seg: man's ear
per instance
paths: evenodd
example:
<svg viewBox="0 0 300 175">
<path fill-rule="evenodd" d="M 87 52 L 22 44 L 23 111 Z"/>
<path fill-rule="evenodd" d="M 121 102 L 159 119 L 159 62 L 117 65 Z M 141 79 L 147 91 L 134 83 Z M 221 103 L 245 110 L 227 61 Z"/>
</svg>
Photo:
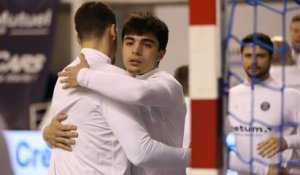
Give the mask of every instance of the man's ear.
<svg viewBox="0 0 300 175">
<path fill-rule="evenodd" d="M 166 52 L 166 50 L 160 50 L 158 54 L 158 61 L 162 60 Z"/>
<path fill-rule="evenodd" d="M 113 23 L 110 27 L 110 35 L 111 35 L 113 40 L 116 40 L 117 38 L 117 34 L 116 25 L 114 24 Z"/>
<path fill-rule="evenodd" d="M 81 44 L 81 40 L 78 33 L 77 32 L 76 37 L 77 41 L 80 46 Z"/>
</svg>

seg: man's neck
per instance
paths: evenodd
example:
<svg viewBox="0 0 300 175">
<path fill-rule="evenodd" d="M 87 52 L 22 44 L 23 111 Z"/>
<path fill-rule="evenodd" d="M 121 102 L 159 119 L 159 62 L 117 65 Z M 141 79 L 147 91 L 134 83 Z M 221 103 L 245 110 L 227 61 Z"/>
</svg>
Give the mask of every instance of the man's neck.
<svg viewBox="0 0 300 175">
<path fill-rule="evenodd" d="M 110 52 L 110 48 L 106 45 L 104 44 L 99 41 L 95 40 L 91 40 L 89 41 L 85 41 L 81 43 L 81 47 L 84 48 L 89 48 L 94 49 L 101 52 L 106 55 L 110 58 L 112 58 L 112 54 Z"/>
<path fill-rule="evenodd" d="M 128 71 L 129 73 L 132 77 L 141 76 L 150 72 L 159 67 L 154 67 L 154 68 L 146 72 L 142 73 L 132 72 Z"/>
</svg>

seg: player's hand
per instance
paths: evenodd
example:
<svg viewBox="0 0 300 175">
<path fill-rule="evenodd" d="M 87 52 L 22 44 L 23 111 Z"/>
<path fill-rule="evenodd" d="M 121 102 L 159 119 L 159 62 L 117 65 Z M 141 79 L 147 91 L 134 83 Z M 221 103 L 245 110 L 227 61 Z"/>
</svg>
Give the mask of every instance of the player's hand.
<svg viewBox="0 0 300 175">
<path fill-rule="evenodd" d="M 79 72 L 82 68 L 89 68 L 89 66 L 83 54 L 81 53 L 79 57 L 80 59 L 80 63 L 75 66 L 68 67 L 66 68 L 62 71 L 58 73 L 59 78 L 60 77 L 64 77 L 59 82 L 63 84 L 63 89 L 79 87 L 81 85 L 79 85 L 77 80 L 77 76 Z"/>
<path fill-rule="evenodd" d="M 259 155 L 261 155 L 263 157 L 267 156 L 267 158 L 270 158 L 276 154 L 283 151 L 287 149 L 287 143 L 285 139 L 283 137 L 282 139 L 278 138 L 270 138 L 258 144 L 257 150 L 258 150 Z"/>
<path fill-rule="evenodd" d="M 288 175 L 287 169 L 283 167 L 282 168 L 274 167 L 269 167 L 269 169 L 267 175 Z"/>
<path fill-rule="evenodd" d="M 61 113 L 54 117 L 51 121 L 51 123 L 46 126 L 43 131 L 43 137 L 46 142 L 51 146 L 53 147 L 60 148 L 67 151 L 72 151 L 71 145 L 73 145 L 75 144 L 75 140 L 71 138 L 75 138 L 78 137 L 78 133 L 77 132 L 73 132 L 78 128 L 74 125 L 62 125 L 61 122 L 67 118 L 67 115 Z"/>
</svg>

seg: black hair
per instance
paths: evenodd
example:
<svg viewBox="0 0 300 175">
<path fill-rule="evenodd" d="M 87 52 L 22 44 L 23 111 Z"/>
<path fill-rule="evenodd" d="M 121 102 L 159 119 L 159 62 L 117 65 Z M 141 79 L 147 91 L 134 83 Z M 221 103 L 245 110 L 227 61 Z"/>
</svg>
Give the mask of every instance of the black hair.
<svg viewBox="0 0 300 175">
<path fill-rule="evenodd" d="M 166 48 L 168 41 L 168 35 L 169 31 L 167 26 L 163 21 L 147 12 L 145 13 L 135 13 L 130 16 L 125 22 L 123 26 L 122 33 L 122 41 L 124 40 L 124 36 L 127 35 L 133 34 L 142 35 L 150 33 L 153 33 L 156 37 L 159 42 L 159 50 L 166 50 Z"/>
<path fill-rule="evenodd" d="M 291 25 L 293 22 L 299 22 L 300 20 L 300 14 L 296 14 L 295 17 L 294 15 L 291 21 Z"/>
<path fill-rule="evenodd" d="M 116 21 L 115 16 L 110 7 L 100 2 L 92 1 L 91 2 L 87 2 L 82 5 L 76 12 L 74 19 L 75 24 L 75 28 L 81 40 L 85 39 L 89 37 L 97 36 L 101 36 L 103 35 L 105 30 L 108 26 L 112 24 L 116 24 Z"/>
<path fill-rule="evenodd" d="M 261 47 L 267 50 L 270 56 L 272 56 L 273 52 L 273 43 L 268 35 L 261 33 L 252 33 L 243 38 L 242 43 L 240 48 L 241 52 L 242 53 L 243 53 L 244 47 L 248 44 L 252 43 Z"/>
</svg>

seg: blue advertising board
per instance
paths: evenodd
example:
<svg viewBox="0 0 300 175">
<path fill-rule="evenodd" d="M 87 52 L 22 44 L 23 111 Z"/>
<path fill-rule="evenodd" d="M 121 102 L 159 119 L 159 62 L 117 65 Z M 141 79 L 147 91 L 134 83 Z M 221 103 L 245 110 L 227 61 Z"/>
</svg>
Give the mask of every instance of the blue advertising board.
<svg viewBox="0 0 300 175">
<path fill-rule="evenodd" d="M 5 140 L 6 139 L 12 165 L 15 175 L 47 175 L 50 159 L 51 153 L 51 149 L 47 146 L 42 137 L 41 131 L 15 131 L 8 130 L 4 131 Z"/>
</svg>

